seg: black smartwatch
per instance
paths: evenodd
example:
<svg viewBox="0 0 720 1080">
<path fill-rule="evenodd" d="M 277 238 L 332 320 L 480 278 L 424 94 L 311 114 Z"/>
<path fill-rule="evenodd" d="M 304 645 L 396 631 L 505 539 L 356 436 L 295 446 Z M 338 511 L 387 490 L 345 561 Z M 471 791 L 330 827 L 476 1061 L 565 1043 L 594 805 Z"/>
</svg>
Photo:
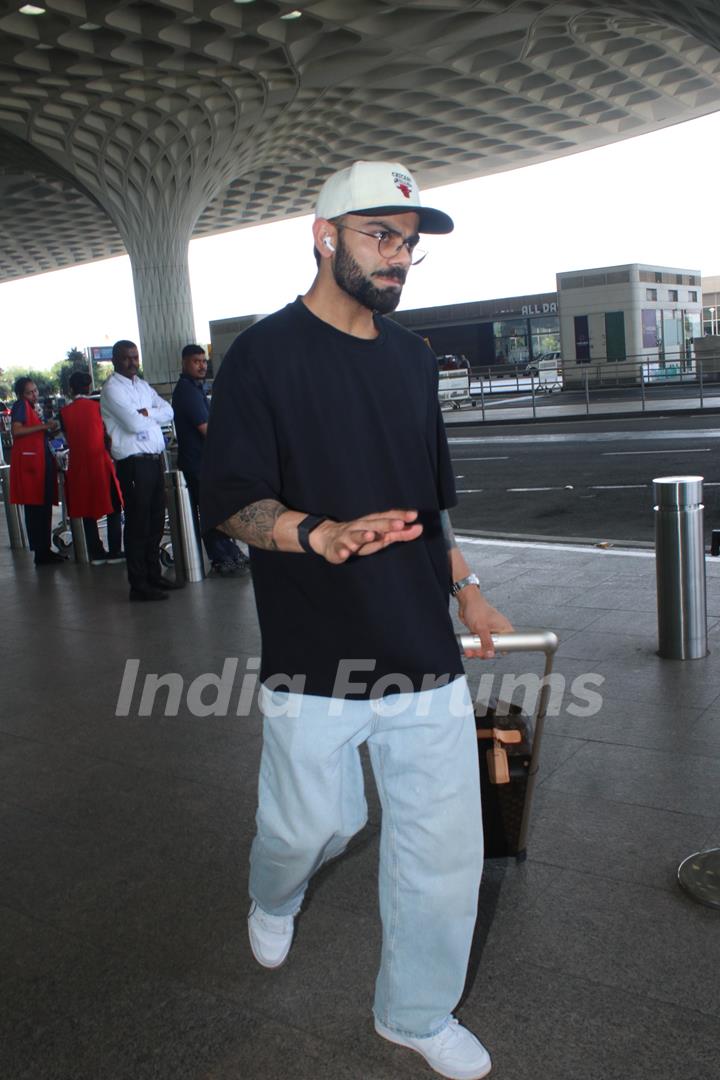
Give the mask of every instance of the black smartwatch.
<svg viewBox="0 0 720 1080">
<path fill-rule="evenodd" d="M 323 522 L 328 519 L 324 516 L 320 516 L 309 514 L 300 521 L 297 527 L 298 541 L 304 552 L 313 555 L 318 555 L 311 546 L 309 538 L 312 531 Z"/>
</svg>

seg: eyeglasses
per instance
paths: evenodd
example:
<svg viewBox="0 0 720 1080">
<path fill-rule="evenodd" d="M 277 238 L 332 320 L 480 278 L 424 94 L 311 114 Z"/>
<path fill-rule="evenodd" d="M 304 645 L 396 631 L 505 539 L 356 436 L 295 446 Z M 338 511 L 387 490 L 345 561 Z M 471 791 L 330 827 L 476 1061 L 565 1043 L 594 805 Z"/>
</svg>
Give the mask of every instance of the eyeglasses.
<svg viewBox="0 0 720 1080">
<path fill-rule="evenodd" d="M 344 224 L 336 224 L 337 229 L 346 229 L 378 241 L 378 251 L 381 257 L 388 259 L 395 257 L 405 246 L 411 258 L 411 265 L 417 265 L 423 261 L 427 255 L 427 251 L 417 247 L 420 238 L 414 235 L 406 239 L 397 231 L 388 229 L 379 229 L 369 233 Z"/>
</svg>

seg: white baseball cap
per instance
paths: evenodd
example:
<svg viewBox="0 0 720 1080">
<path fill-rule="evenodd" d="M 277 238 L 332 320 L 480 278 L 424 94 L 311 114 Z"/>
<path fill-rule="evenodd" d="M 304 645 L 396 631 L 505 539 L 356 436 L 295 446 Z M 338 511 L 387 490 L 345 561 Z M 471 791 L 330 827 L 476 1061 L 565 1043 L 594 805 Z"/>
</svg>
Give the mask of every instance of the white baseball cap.
<svg viewBox="0 0 720 1080">
<path fill-rule="evenodd" d="M 401 163 L 357 161 L 350 166 L 331 175 L 325 182 L 319 194 L 316 207 L 315 218 L 332 219 L 348 213 L 365 214 L 373 213 L 396 214 L 410 211 L 419 214 L 419 231 L 432 234 L 443 234 L 451 232 L 455 226 L 452 219 L 442 211 L 421 206 L 417 184 L 409 171 Z"/>
</svg>

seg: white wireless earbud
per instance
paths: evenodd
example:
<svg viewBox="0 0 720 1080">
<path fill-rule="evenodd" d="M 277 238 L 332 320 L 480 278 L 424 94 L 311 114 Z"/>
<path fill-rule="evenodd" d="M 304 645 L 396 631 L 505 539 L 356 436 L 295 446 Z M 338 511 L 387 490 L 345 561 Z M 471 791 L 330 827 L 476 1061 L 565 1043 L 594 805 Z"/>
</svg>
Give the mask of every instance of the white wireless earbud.
<svg viewBox="0 0 720 1080">
<path fill-rule="evenodd" d="M 325 247 L 327 247 L 331 252 L 335 252 L 335 248 L 334 244 L 332 240 L 329 236 L 325 236 L 322 241 Z"/>
</svg>

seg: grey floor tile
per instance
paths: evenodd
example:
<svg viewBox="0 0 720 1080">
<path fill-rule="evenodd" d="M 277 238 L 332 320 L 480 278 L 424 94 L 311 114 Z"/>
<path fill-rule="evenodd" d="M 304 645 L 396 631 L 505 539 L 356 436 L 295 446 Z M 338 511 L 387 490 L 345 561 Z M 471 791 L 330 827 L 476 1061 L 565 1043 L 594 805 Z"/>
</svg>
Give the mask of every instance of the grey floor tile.
<svg viewBox="0 0 720 1080">
<path fill-rule="evenodd" d="M 565 657 L 592 661 L 598 659 L 627 666 L 657 660 L 656 654 L 657 642 L 653 635 L 631 635 L 618 632 L 598 631 L 597 626 L 593 626 L 564 636 L 557 653 L 558 661 Z"/>
<path fill-rule="evenodd" d="M 675 890 L 677 886 L 676 875 L 679 864 L 687 855 L 709 843 L 712 833 L 712 819 L 601 799 L 573 795 L 544 786 L 538 789 L 534 798 L 528 848 L 532 860 L 582 872 L 601 874 L 609 878 Z"/>
<path fill-rule="evenodd" d="M 481 1037 L 492 1053 L 493 1065 L 492 1077 L 498 1080 L 537 1080 L 541 1077 L 560 1080 L 668 1080 L 680 1076 L 695 1080 L 713 1080 L 717 1072 L 716 1018 L 702 1015 L 680 1004 L 667 1005 L 615 986 L 611 988 L 566 972 L 549 971 L 523 959 L 512 962 L 498 950 L 480 969 L 473 995 L 461 1014 L 465 1023 Z"/>
<path fill-rule="evenodd" d="M 168 1080 L 288 1080 L 354 1080 L 363 1075 L 381 1080 L 413 1076 L 409 1062 L 395 1071 L 380 1040 L 365 1031 L 370 1025 L 360 1022 L 352 1041 L 334 1042 L 238 1006 L 235 1002 L 191 988 L 184 982 L 142 973 L 116 958 L 103 957 L 72 940 L 59 938 L 40 927 L 25 928 L 25 956 L 34 944 L 30 965 L 22 969 L 13 967 L 4 984 L 12 992 L 13 1010 L 1 1019 L 0 1070 L 13 1080 Z M 371 1072 L 363 1074 L 365 1042 L 369 1051 Z"/>
<path fill-rule="evenodd" d="M 565 630 L 579 630 L 595 624 L 600 615 L 595 609 L 576 606 L 569 606 L 561 603 L 553 604 L 545 601 L 534 610 L 535 622 L 534 628 L 549 629 L 557 632 L 562 641 Z M 518 628 L 523 629 L 528 628 L 523 621 Z"/>
<path fill-rule="evenodd" d="M 307 891 L 305 905 L 309 906 L 316 902 L 330 904 L 344 909 L 360 911 L 372 917 L 377 912 L 378 900 L 378 889 L 377 885 L 379 850 L 379 834 L 376 826 L 368 826 L 353 839 L 343 855 L 326 864 L 314 877 Z"/>
<path fill-rule="evenodd" d="M 555 585 L 546 585 L 536 586 L 532 580 L 532 576 L 528 575 L 485 589 L 485 593 L 495 606 L 504 611 L 504 606 L 511 604 L 520 611 L 529 604 L 538 609 L 552 605 L 573 603 L 580 607 L 592 607 L 592 600 L 587 599 L 588 592 L 576 584 L 565 587 L 561 584 L 562 577 Z"/>
<path fill-rule="evenodd" d="M 704 710 L 683 704 L 673 708 L 662 708 L 657 703 L 620 698 L 608 694 L 603 686 L 598 689 L 603 698 L 600 709 L 592 716 L 574 716 L 565 708 L 560 715 L 547 717 L 547 731 L 558 737 L 566 736 L 574 740 L 615 743 L 630 747 L 635 746 L 695 753 L 707 753 L 709 739 L 705 739 L 703 730 L 698 728 Z"/>
<path fill-rule="evenodd" d="M 192 861 L 160 856 L 156 851 L 137 847 L 94 862 L 85 853 L 67 852 L 61 866 L 59 859 L 44 868 L 38 856 L 21 864 L 2 887 L 0 899 L 5 905 L 83 941 L 86 945 L 118 956 L 146 971 L 172 975 L 183 971 L 199 957 L 218 948 L 227 937 L 235 936 L 246 921 L 246 859 L 238 858 L 237 864 L 201 854 Z"/>
<path fill-rule="evenodd" d="M 543 736 L 539 761 L 539 773 L 538 778 L 539 782 L 543 782 L 565 763 L 573 757 L 583 746 L 583 742 L 578 739 L 573 739 L 563 736 L 557 736 L 548 730 Z"/>
<path fill-rule="evenodd" d="M 603 799 L 711 818 L 720 815 L 720 759 L 712 760 L 680 753 L 602 743 L 585 744 L 567 761 L 558 767 L 543 784 L 548 788 L 591 798 Z"/>
<path fill-rule="evenodd" d="M 375 979 L 380 958 L 380 926 L 377 911 L 367 913 L 325 902 L 316 897 L 306 905 L 296 922 L 296 936 L 288 959 L 281 969 L 271 971 L 261 968 L 252 957 L 248 943 L 246 926 L 242 925 L 213 952 L 207 951 L 182 978 L 195 988 L 231 1000 L 242 1009 L 247 1008 L 285 1024 L 334 1040 L 352 1038 L 371 1015 Z"/>
<path fill-rule="evenodd" d="M 605 681 L 600 688 L 600 693 L 616 700 L 649 705 L 669 710 L 687 707 L 702 710 L 710 708 L 716 702 L 720 703 L 720 685 L 717 681 L 717 672 L 714 664 L 707 664 L 707 659 L 685 663 L 678 661 L 664 661 L 652 656 L 626 663 L 598 658 L 591 660 L 582 660 L 563 656 L 558 659 L 555 669 L 564 676 L 567 686 L 571 687 L 576 679 L 584 679 L 589 673 L 596 673 L 604 677 Z"/>
<path fill-rule="evenodd" d="M 173 823 L 178 807 L 192 802 L 199 789 L 192 779 L 167 775 L 148 767 L 100 759 L 72 748 L 17 740 L 21 745 L 2 754 L 2 799 L 9 804 L 63 823 L 70 828 L 84 828 L 111 837 L 127 839 L 142 838 Z M 238 801 L 248 803 L 255 798 L 256 779 L 250 769 L 234 788 Z"/>
<path fill-rule="evenodd" d="M 181 716 L 177 717 L 103 717 L 75 728 L 67 737 L 66 745 L 100 760 L 147 769 L 213 786 L 245 790 L 256 787 L 261 741 L 259 720 L 250 718 L 233 720 Z"/>
<path fill-rule="evenodd" d="M 611 610 L 600 613 L 592 626 L 593 631 L 613 633 L 630 636 L 653 639 L 657 647 L 657 611 L 619 611 Z"/>
<path fill-rule="evenodd" d="M 700 717 L 691 725 L 688 734 L 693 740 L 698 740 L 713 744 L 720 743 L 720 709 L 712 707 L 702 713 Z"/>
<path fill-rule="evenodd" d="M 655 587 L 647 582 L 636 583 L 629 587 L 628 583 L 615 579 L 600 585 L 595 585 L 585 590 L 576 597 L 567 598 L 567 603 L 587 607 L 594 607 L 600 610 L 626 611 L 631 614 L 635 612 L 655 612 L 657 603 Z"/>
<path fill-rule="evenodd" d="M 715 974 L 720 938 L 720 923 L 717 912 L 693 902 L 678 888 L 670 891 L 557 869 L 549 886 L 519 913 L 498 908 L 488 936 L 485 955 L 500 959 L 508 966 L 530 964 L 667 1005 L 677 1005 L 715 1019 L 720 1018 L 720 985 Z"/>
</svg>

